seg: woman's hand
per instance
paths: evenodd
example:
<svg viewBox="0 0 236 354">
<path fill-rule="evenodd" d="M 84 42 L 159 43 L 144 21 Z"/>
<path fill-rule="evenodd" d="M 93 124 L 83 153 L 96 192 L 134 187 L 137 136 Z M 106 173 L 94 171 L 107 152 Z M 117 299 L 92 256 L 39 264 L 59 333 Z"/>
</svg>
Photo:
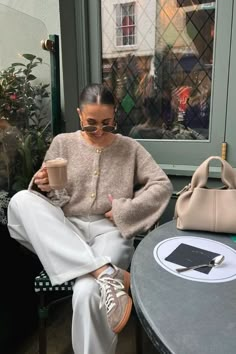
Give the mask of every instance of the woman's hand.
<svg viewBox="0 0 236 354">
<path fill-rule="evenodd" d="M 43 167 L 35 174 L 34 178 L 34 182 L 41 191 L 46 192 L 50 192 L 52 190 L 49 184 L 48 175 L 46 167 L 43 164 Z"/>
<path fill-rule="evenodd" d="M 105 213 L 105 217 L 108 218 L 115 226 L 115 223 L 113 217 L 112 208 L 111 210 Z M 112 205 L 113 198 L 111 194 L 108 194 L 108 199 Z"/>
<path fill-rule="evenodd" d="M 114 225 L 115 223 L 113 219 L 113 214 L 111 209 L 110 211 L 109 211 L 105 213 L 105 217 L 109 219 Z"/>
</svg>

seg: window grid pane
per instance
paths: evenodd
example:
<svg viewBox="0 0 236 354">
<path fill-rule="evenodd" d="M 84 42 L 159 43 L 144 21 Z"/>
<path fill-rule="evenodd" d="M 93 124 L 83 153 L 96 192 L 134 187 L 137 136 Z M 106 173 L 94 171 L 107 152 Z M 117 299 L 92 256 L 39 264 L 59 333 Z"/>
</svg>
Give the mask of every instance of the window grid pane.
<svg viewBox="0 0 236 354">
<path fill-rule="evenodd" d="M 133 3 L 125 3 L 127 4 L 115 5 L 116 13 L 116 45 L 119 46 L 125 46 L 134 45 L 135 43 L 135 33 L 136 35 L 135 26 L 135 16 L 134 12 L 135 4 Z M 122 41 L 120 37 L 120 36 L 121 34 L 122 36 Z"/>
<path fill-rule="evenodd" d="M 133 137 L 153 139 L 204 140 L 209 139 L 209 126 L 213 57 L 213 50 L 215 23 L 215 13 L 216 1 L 160 0 L 148 0 L 126 3 L 116 3 L 116 49 L 108 50 L 103 52 L 103 63 L 106 68 L 104 76 L 108 85 L 112 87 L 118 102 L 118 111 L 117 118 L 119 130 L 122 134 L 129 135 L 134 133 Z M 110 0 L 103 0 L 102 5 L 107 9 L 102 13 L 109 17 Z M 127 46 L 126 52 L 119 50 L 119 45 L 123 50 Z M 114 41 L 111 37 L 111 48 Z M 134 48 L 127 48 L 136 44 Z"/>
</svg>

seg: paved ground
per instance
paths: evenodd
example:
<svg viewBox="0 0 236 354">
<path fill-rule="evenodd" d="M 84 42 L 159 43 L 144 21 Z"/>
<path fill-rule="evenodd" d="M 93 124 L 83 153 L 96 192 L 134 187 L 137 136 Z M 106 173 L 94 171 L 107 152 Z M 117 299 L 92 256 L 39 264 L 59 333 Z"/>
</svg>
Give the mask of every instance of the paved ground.
<svg viewBox="0 0 236 354">
<path fill-rule="evenodd" d="M 70 331 L 71 323 L 71 313 L 72 315 L 70 299 L 68 302 L 69 303 L 57 305 L 50 313 L 49 321 L 47 329 L 48 347 L 48 354 L 74 354 L 71 345 Z M 127 325 L 124 329 L 119 336 L 119 340 L 117 350 L 117 354 L 136 354 L 136 345 L 135 341 L 136 329 L 136 316 L 132 315 Z M 38 354 L 38 342 L 37 331 L 23 343 L 22 347 L 17 351 L 17 354 Z M 143 354 L 157 354 L 157 351 L 153 348 L 144 332 L 143 334 Z"/>
</svg>

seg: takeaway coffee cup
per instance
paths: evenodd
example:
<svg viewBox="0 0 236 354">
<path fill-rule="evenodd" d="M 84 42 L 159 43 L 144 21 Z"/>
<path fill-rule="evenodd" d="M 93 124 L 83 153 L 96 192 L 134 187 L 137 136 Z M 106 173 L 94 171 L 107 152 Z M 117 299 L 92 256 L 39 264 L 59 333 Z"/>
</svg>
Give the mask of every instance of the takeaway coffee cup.
<svg viewBox="0 0 236 354">
<path fill-rule="evenodd" d="M 67 160 L 62 158 L 55 158 L 57 159 L 49 160 L 45 161 L 45 163 L 48 173 L 49 184 L 52 189 L 63 189 L 65 186 L 67 182 Z"/>
</svg>

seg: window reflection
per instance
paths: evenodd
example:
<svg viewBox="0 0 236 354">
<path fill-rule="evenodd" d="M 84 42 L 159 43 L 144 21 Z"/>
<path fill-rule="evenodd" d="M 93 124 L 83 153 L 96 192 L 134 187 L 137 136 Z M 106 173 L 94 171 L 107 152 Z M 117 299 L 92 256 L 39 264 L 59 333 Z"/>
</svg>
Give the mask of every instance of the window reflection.
<svg viewBox="0 0 236 354">
<path fill-rule="evenodd" d="M 117 1 L 101 0 L 102 11 L 103 81 L 112 88 L 117 100 L 118 109 L 117 116 L 118 129 L 120 133 L 139 139 L 167 139 L 190 140 L 203 140 L 209 138 L 210 112 L 213 54 L 213 47 L 215 19 L 215 1 L 186 0 L 175 0 Z"/>
<path fill-rule="evenodd" d="M 124 4 L 116 5 L 116 42 L 117 46 L 134 45 L 135 43 L 135 3 L 127 3 L 129 4 Z"/>
<path fill-rule="evenodd" d="M 4 15 L 0 24 L 0 36 L 2 52 L 5 54 L 0 57 L 0 225 L 6 223 L 6 216 L 7 206 L 11 197 L 17 192 L 22 189 L 26 189 L 33 175 L 39 168 L 48 145 L 51 139 L 51 128 L 50 119 L 51 115 L 50 92 L 49 88 L 50 82 L 50 67 L 48 63 L 49 55 L 41 49 L 40 41 L 48 36 L 45 25 L 39 20 L 19 11 L 9 8 L 8 6 L 0 5 L 0 13 Z M 9 23 L 11 23 L 11 29 L 6 31 Z"/>
</svg>

